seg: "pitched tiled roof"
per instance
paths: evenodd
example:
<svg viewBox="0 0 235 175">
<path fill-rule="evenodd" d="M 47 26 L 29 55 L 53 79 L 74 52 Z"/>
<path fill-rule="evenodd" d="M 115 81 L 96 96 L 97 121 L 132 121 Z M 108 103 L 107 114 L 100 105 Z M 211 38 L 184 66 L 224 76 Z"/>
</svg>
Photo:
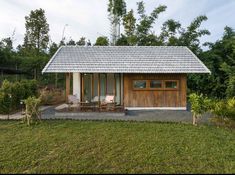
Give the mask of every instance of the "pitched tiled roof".
<svg viewBox="0 0 235 175">
<path fill-rule="evenodd" d="M 55 72 L 70 72 L 93 73 L 211 73 L 208 69 L 187 47 L 179 46 L 63 46 L 58 50 L 45 67 L 42 72 L 44 73 Z"/>
</svg>

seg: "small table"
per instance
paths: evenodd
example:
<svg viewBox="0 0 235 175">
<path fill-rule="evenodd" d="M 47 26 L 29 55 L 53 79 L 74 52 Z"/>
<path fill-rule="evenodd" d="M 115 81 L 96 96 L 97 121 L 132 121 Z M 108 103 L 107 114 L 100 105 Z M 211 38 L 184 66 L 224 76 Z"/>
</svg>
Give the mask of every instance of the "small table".
<svg viewBox="0 0 235 175">
<path fill-rule="evenodd" d="M 80 102 L 78 103 L 81 111 L 85 110 L 84 111 L 90 110 L 95 111 L 95 110 L 97 106 L 95 104 L 97 103 L 93 102 Z"/>
</svg>

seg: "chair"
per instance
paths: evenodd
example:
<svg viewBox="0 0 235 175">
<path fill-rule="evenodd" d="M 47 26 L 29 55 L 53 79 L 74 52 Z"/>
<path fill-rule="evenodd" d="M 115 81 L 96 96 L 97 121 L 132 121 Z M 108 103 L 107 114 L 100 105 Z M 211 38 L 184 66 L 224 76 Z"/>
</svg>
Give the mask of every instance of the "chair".
<svg viewBox="0 0 235 175">
<path fill-rule="evenodd" d="M 106 110 L 114 110 L 115 108 L 114 95 L 106 95 L 105 99 L 102 101 L 101 102 L 100 109 L 103 110 L 103 109 Z"/>
<path fill-rule="evenodd" d="M 79 98 L 78 100 L 76 95 L 68 95 L 68 105 L 69 109 L 72 107 L 77 107 L 79 103 Z"/>
</svg>

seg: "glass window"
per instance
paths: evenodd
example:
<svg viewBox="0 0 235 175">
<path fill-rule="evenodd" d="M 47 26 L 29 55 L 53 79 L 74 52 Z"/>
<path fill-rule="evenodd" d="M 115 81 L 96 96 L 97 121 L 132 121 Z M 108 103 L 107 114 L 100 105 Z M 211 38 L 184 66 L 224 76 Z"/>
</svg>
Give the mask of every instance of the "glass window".
<svg viewBox="0 0 235 175">
<path fill-rule="evenodd" d="M 146 88 L 146 81 L 144 80 L 135 80 L 134 83 L 134 88 L 136 88 L 141 89 Z"/>
<path fill-rule="evenodd" d="M 90 101 L 92 97 L 92 93 L 91 95 L 92 89 L 91 83 L 92 81 L 92 74 L 84 74 L 84 81 L 83 79 L 84 83 L 84 94 L 83 101 Z"/>
<path fill-rule="evenodd" d="M 150 88 L 162 88 L 162 82 L 159 80 L 151 80 L 150 83 Z"/>
<path fill-rule="evenodd" d="M 116 94 L 115 101 L 117 104 L 118 105 L 122 104 L 121 103 L 121 81 L 120 77 L 121 79 L 120 74 L 115 74 L 115 78 L 116 84 L 115 82 L 116 86 Z"/>
<path fill-rule="evenodd" d="M 100 96 L 101 101 L 105 96 L 106 94 L 106 74 L 100 74 L 100 94 L 101 98 Z"/>
<path fill-rule="evenodd" d="M 165 84 L 165 88 L 172 88 L 176 89 L 177 87 L 177 81 L 166 81 Z"/>
</svg>

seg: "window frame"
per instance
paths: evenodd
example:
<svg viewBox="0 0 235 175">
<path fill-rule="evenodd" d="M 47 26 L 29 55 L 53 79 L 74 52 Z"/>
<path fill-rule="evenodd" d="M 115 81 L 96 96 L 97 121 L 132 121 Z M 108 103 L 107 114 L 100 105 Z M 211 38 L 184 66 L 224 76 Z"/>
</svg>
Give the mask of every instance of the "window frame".
<svg viewBox="0 0 235 175">
<path fill-rule="evenodd" d="M 179 80 L 164 80 L 164 90 L 178 90 L 179 88 Z M 166 82 L 176 82 L 176 88 L 167 88 L 166 86 Z"/>
<path fill-rule="evenodd" d="M 148 80 L 149 86 L 149 90 L 163 90 L 164 88 L 164 80 L 154 79 L 150 79 L 152 80 Z M 161 83 L 161 87 L 159 88 L 151 88 L 150 84 L 151 86 L 151 81 L 160 81 Z"/>
<path fill-rule="evenodd" d="M 137 79 L 133 79 L 132 82 L 132 90 L 143 91 L 166 91 L 171 90 L 169 91 L 179 90 L 179 80 L 170 80 L 154 79 L 141 79 L 143 80 Z M 134 87 L 134 81 L 145 81 L 146 83 L 146 88 L 138 88 Z M 161 81 L 162 87 L 160 88 L 151 88 L 150 85 L 151 81 Z M 166 82 L 176 82 L 176 88 L 166 88 Z"/>
<path fill-rule="evenodd" d="M 145 80 L 133 80 L 132 83 L 133 90 L 146 90 L 148 87 L 148 81 L 144 79 Z M 135 85 L 134 82 L 137 81 L 145 81 L 146 85 L 146 87 L 144 88 L 137 88 L 133 85 Z"/>
</svg>

